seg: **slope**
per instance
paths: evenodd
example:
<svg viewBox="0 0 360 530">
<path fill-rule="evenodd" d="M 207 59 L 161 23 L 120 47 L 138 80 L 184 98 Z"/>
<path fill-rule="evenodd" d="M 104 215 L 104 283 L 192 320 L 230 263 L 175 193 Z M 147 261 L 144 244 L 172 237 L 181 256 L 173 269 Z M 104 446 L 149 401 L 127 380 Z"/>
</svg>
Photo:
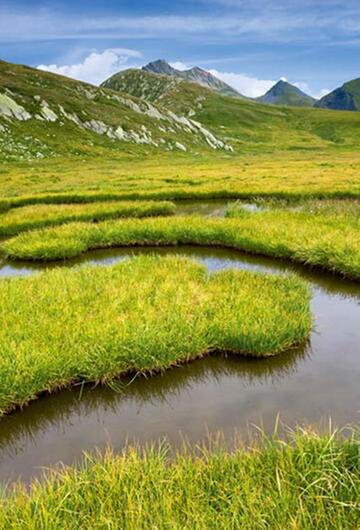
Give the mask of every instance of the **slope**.
<svg viewBox="0 0 360 530">
<path fill-rule="evenodd" d="M 177 114 L 186 116 L 193 121 L 201 123 L 218 134 L 239 153 L 250 150 L 260 151 L 320 149 L 327 147 L 346 148 L 357 145 L 360 139 L 360 116 L 347 113 L 336 113 L 313 108 L 298 108 L 274 106 L 243 99 L 222 96 L 196 84 L 187 82 L 172 82 L 172 78 L 140 70 L 128 70 L 115 75 L 107 82 L 107 86 L 115 88 L 119 86 L 121 91 L 147 99 L 151 102 L 156 100 L 159 108 L 169 110 Z"/>
<path fill-rule="evenodd" d="M 50 73 L 24 66 L 16 65 L 0 61 L 0 153 L 2 160 L 30 160 L 56 156 L 71 155 L 92 156 L 105 154 L 109 152 L 144 153 L 154 151 L 199 151 L 213 149 L 231 149 L 198 123 L 193 123 L 186 117 L 164 110 L 160 110 L 149 102 L 111 91 Z"/>
<path fill-rule="evenodd" d="M 316 107 L 337 110 L 360 111 L 360 78 L 352 80 L 346 83 L 329 94 L 325 96 L 315 104 Z"/>
</svg>

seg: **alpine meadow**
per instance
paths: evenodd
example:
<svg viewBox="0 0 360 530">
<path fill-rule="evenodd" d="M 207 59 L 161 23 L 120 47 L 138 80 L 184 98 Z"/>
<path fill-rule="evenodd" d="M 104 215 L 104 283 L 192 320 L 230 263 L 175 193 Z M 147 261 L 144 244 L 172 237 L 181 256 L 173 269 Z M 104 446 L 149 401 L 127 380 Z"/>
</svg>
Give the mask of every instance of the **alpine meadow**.
<svg viewBox="0 0 360 530">
<path fill-rule="evenodd" d="M 0 529 L 139 529 L 352 530 L 360 526 L 360 438 L 359 434 L 360 314 L 360 80 L 355 61 L 360 10 L 355 0 L 341 10 L 336 2 L 269 2 L 189 2 L 178 0 L 171 5 L 123 2 L 63 3 L 55 9 L 39 0 L 0 5 L 0 388 Z"/>
</svg>

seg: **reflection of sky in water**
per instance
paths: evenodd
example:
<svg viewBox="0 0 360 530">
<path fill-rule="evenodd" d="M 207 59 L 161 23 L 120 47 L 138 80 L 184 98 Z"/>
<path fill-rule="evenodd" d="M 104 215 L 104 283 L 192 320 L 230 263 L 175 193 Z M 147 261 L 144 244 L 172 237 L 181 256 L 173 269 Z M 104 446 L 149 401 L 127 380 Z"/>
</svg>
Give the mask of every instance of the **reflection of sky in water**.
<svg viewBox="0 0 360 530">
<path fill-rule="evenodd" d="M 245 255 L 235 251 L 194 247 L 171 248 L 119 249 L 91 252 L 65 266 L 71 266 L 75 263 L 110 264 L 138 254 L 181 254 L 201 261 L 212 271 L 233 267 L 276 273 L 295 272 L 311 282 L 314 296 L 312 306 L 315 317 L 315 328 L 309 345 L 301 350 L 289 352 L 270 359 L 254 360 L 237 357 L 215 357 L 203 359 L 150 378 L 136 378 L 133 382 L 122 381 L 117 391 L 102 387 L 95 388 L 85 387 L 79 400 L 80 388 L 39 399 L 23 411 L 1 420 L 0 437 L 0 481 L 21 475 L 25 480 L 39 472 L 39 467 L 52 465 L 59 461 L 72 464 L 83 452 L 110 444 L 118 451 L 129 441 L 150 442 L 165 436 L 174 444 L 181 444 L 183 435 L 192 442 L 198 441 L 211 432 L 222 431 L 229 441 L 236 430 L 245 433 L 249 424 L 256 423 L 271 431 L 278 413 L 286 424 L 317 422 L 330 416 L 336 424 L 342 425 L 360 419 L 360 392 L 358 383 L 360 375 L 360 285 L 340 280 L 330 275 L 313 272 L 299 266 L 272 259 Z"/>
</svg>

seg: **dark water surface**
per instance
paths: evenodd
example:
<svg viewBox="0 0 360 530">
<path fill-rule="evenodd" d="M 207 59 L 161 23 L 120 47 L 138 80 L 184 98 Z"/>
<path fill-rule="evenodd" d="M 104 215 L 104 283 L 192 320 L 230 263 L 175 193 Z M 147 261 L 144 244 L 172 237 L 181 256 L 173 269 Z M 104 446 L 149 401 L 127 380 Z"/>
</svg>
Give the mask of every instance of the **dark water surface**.
<svg viewBox="0 0 360 530">
<path fill-rule="evenodd" d="M 316 321 L 309 345 L 303 349 L 286 353 L 270 359 L 252 360 L 239 357 L 209 357 L 153 377 L 121 381 L 121 390 L 115 391 L 105 387 L 79 387 L 41 398 L 22 411 L 4 418 L 0 422 L 0 481 L 11 481 L 20 477 L 26 481 L 41 473 L 41 469 L 62 462 L 70 464 L 79 460 L 84 450 L 89 451 L 109 445 L 120 451 L 128 441 L 147 443 L 165 437 L 176 446 L 181 444 L 185 436 L 192 444 L 207 438 L 207 434 L 222 430 L 227 440 L 231 440 L 235 431 L 246 434 L 249 424 L 262 424 L 266 431 L 272 431 L 278 412 L 284 423 L 290 426 L 306 423 L 317 424 L 324 422 L 330 417 L 335 425 L 341 426 L 360 420 L 360 285 L 325 274 L 308 271 L 301 267 L 266 258 L 249 256 L 236 251 L 189 247 L 174 248 L 114 249 L 89 253 L 79 260 L 67 263 L 68 267 L 78 263 L 84 263 L 108 265 L 133 255 L 153 253 L 185 255 L 204 263 L 211 272 L 230 267 L 276 273 L 295 272 L 310 282 L 313 290 L 312 310 Z M 32 273 L 37 266 L 5 264 L 1 272 L 7 275 Z"/>
</svg>

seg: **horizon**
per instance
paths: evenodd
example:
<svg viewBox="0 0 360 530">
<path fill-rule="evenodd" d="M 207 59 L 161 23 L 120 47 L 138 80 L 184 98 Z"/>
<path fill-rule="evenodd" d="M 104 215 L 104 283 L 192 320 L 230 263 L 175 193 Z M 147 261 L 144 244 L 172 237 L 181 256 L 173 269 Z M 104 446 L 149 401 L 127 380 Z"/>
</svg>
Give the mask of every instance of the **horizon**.
<svg viewBox="0 0 360 530">
<path fill-rule="evenodd" d="M 94 1 L 90 7 L 82 0 L 74 5 L 67 0 L 63 0 L 54 5 L 50 2 L 35 0 L 5 0 L 0 7 L 0 31 L 1 57 L 6 61 L 25 64 L 71 77 L 97 85 L 118 71 L 129 68 L 138 68 L 161 57 L 180 70 L 198 66 L 206 70 L 247 96 L 256 97 L 262 95 L 280 80 L 284 79 L 306 93 L 318 99 L 347 81 L 359 77 L 358 64 L 352 59 L 358 52 L 360 41 L 360 4 L 351 0 L 344 7 L 338 0 L 287 0 L 280 0 L 274 7 L 269 0 L 254 0 L 250 6 L 242 0 L 178 1 L 169 6 L 162 0 L 151 2 L 150 8 L 145 1 L 134 4 L 127 0 L 119 4 L 108 0 Z"/>
</svg>

